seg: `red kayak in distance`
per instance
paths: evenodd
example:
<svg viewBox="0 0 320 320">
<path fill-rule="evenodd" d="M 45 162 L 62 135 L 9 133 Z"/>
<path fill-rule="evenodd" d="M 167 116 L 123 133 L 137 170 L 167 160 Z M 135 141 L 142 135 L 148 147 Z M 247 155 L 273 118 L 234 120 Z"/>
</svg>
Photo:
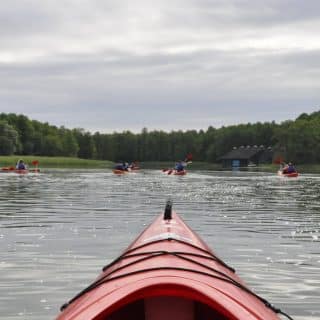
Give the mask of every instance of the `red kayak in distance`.
<svg viewBox="0 0 320 320">
<path fill-rule="evenodd" d="M 112 173 L 119 175 L 131 172 L 131 173 L 133 172 L 135 173 L 140 170 L 140 168 L 137 161 L 134 162 L 129 165 L 128 163 L 125 163 L 121 161 L 119 162 L 118 162 L 112 171 L 114 172 Z"/>
<path fill-rule="evenodd" d="M 135 173 L 140 169 L 130 169 L 130 168 L 127 170 L 114 169 L 112 170 L 114 174 L 121 175 L 131 173 Z"/>
<path fill-rule="evenodd" d="M 137 161 L 135 161 L 129 166 L 129 170 L 130 168 L 133 172 L 134 171 L 140 170 L 140 167 Z"/>
<path fill-rule="evenodd" d="M 12 172 L 16 170 L 15 167 L 11 167 L 13 166 L 9 167 L 2 167 L 1 170 L 6 172 L 11 171 L 12 171 Z"/>
<path fill-rule="evenodd" d="M 18 174 L 28 174 L 29 172 L 29 170 L 27 169 L 14 169 L 16 170 L 12 171 Z"/>
<path fill-rule="evenodd" d="M 186 175 L 187 173 L 187 171 L 186 170 L 178 171 L 174 169 L 163 169 L 162 172 L 166 173 L 168 175 L 180 175 L 178 176 Z"/>
<path fill-rule="evenodd" d="M 186 175 L 187 173 L 187 171 L 185 170 L 179 171 L 175 170 L 174 169 L 172 174 L 175 175 Z"/>
<path fill-rule="evenodd" d="M 291 178 L 289 177 L 298 177 L 299 173 L 298 175 L 298 172 L 284 173 L 280 170 L 278 172 L 279 177 L 280 176 L 287 177 Z"/>
<path fill-rule="evenodd" d="M 184 222 L 171 208 L 172 203 L 168 202 L 164 213 L 157 217 L 118 258 L 103 268 L 102 273 L 94 282 L 63 306 L 57 320 L 121 320 L 125 319 L 146 320 L 207 320 L 211 319 L 228 320 L 279 320 L 277 313 L 286 314 L 280 310 L 275 308 L 264 299 L 252 292 L 235 273 L 234 269 L 225 264 Z"/>
<path fill-rule="evenodd" d="M 111 170 L 114 172 L 112 173 L 119 175 L 126 174 L 130 171 L 115 169 Z"/>
<path fill-rule="evenodd" d="M 39 168 L 31 169 L 16 169 L 13 167 L 3 167 L 0 169 L 4 172 L 11 172 L 19 174 L 28 174 L 30 172 L 36 173 L 40 172 L 40 169 Z"/>
<path fill-rule="evenodd" d="M 34 160 L 31 162 L 33 166 L 35 166 L 34 168 L 30 168 L 26 167 L 26 169 L 16 169 L 16 167 L 15 166 L 3 167 L 1 169 L 2 172 L 13 172 L 19 174 L 26 174 L 30 172 L 36 173 L 40 172 L 40 169 L 38 168 L 39 162 L 38 160 Z"/>
</svg>

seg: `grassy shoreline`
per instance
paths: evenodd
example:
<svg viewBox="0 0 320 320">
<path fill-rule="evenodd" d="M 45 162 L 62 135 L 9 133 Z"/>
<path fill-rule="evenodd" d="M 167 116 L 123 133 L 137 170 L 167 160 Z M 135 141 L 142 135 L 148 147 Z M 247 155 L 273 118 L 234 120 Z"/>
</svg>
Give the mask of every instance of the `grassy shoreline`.
<svg viewBox="0 0 320 320">
<path fill-rule="evenodd" d="M 32 156 L 27 156 L 17 155 L 15 156 L 0 156 L 0 167 L 14 166 L 19 159 L 23 159 L 25 163 L 32 167 L 32 161 L 37 160 L 40 168 L 90 168 L 94 169 L 105 168 L 113 168 L 113 162 L 104 160 L 93 160 L 83 159 L 68 157 L 54 157 Z"/>
<path fill-rule="evenodd" d="M 26 156 L 17 155 L 13 156 L 0 156 L 0 167 L 14 166 L 19 159 L 23 159 L 32 168 L 31 162 L 38 159 L 40 168 L 73 168 L 82 169 L 80 168 L 89 169 L 112 169 L 114 164 L 112 161 L 102 160 L 92 160 L 67 157 L 54 157 L 32 156 Z M 200 170 L 229 171 L 232 169 L 222 168 L 221 164 L 193 161 L 192 164 L 188 165 L 187 169 L 191 171 L 196 170 Z M 171 168 L 174 166 L 174 162 L 166 161 L 168 162 L 151 161 L 146 162 L 140 162 L 140 167 L 143 169 L 158 169 Z M 320 173 L 320 164 L 302 164 L 296 166 L 299 173 Z M 270 172 L 277 172 L 279 165 L 270 164 L 268 165 L 263 165 L 252 168 L 241 168 L 241 170 L 247 171 Z"/>
</svg>

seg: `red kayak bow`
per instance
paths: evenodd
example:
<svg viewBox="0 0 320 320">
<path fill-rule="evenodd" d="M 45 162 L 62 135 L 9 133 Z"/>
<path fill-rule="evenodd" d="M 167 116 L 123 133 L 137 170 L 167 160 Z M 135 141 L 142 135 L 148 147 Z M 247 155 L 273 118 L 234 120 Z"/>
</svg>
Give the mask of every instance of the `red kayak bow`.
<svg viewBox="0 0 320 320">
<path fill-rule="evenodd" d="M 170 201 L 164 213 L 139 235 L 135 241 L 116 259 L 104 268 L 97 280 L 62 307 L 62 312 L 56 320 L 120 320 L 124 319 L 161 320 L 195 320 L 200 319 L 207 320 L 211 319 L 228 320 L 280 320 L 276 312 L 285 314 L 270 305 L 267 301 L 253 293 L 240 279 L 232 268 L 228 266 L 211 251 L 207 245 L 190 229 L 176 213 L 172 212 Z"/>
</svg>

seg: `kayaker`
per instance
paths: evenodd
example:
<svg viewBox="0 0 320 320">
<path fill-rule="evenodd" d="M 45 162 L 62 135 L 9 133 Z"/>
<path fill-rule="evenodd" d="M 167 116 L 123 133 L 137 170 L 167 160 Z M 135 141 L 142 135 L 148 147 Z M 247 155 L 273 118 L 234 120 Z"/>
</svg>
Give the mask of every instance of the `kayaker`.
<svg viewBox="0 0 320 320">
<path fill-rule="evenodd" d="M 290 161 L 287 165 L 286 163 L 282 170 L 282 173 L 285 174 L 292 173 L 296 172 L 296 170 L 294 166 Z"/>
<path fill-rule="evenodd" d="M 21 159 L 17 162 L 16 167 L 16 169 L 19 170 L 26 170 L 27 168 L 27 167 L 23 160 Z"/>
<path fill-rule="evenodd" d="M 292 173 L 296 172 L 296 170 L 294 166 L 290 161 L 287 168 L 287 173 Z"/>
<path fill-rule="evenodd" d="M 129 166 L 128 162 L 119 162 L 115 164 L 114 169 L 116 170 L 129 171 Z"/>
<path fill-rule="evenodd" d="M 123 165 L 123 167 L 125 171 L 129 171 L 129 163 L 128 162 L 124 162 Z"/>
<path fill-rule="evenodd" d="M 135 161 L 133 161 L 133 162 L 129 164 L 129 168 L 133 170 L 140 168 L 139 167 L 138 163 Z"/>
<path fill-rule="evenodd" d="M 115 164 L 114 169 L 118 170 L 127 171 L 128 171 L 128 167 L 125 162 L 119 162 Z"/>
<path fill-rule="evenodd" d="M 180 160 L 176 163 L 175 168 L 175 170 L 178 172 L 180 172 L 184 170 L 185 168 L 185 167 L 184 163 Z"/>
</svg>

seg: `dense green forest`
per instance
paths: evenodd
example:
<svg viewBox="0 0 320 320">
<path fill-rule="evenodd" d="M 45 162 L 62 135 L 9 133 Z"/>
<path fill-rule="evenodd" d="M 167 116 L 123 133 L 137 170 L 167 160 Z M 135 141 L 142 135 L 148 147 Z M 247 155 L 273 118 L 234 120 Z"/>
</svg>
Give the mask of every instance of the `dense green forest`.
<svg viewBox="0 0 320 320">
<path fill-rule="evenodd" d="M 30 119 L 23 115 L 0 113 L 0 155 L 10 155 L 15 154 L 24 155 L 57 156 L 77 157 L 86 159 L 140 161 L 174 161 L 182 158 L 188 153 L 192 153 L 195 160 L 200 161 L 217 162 L 221 156 L 231 150 L 233 146 L 250 145 L 261 145 L 273 147 L 276 156 L 280 156 L 284 159 L 300 163 L 318 163 L 320 159 L 320 111 L 309 114 L 302 114 L 293 121 L 286 121 L 279 124 L 272 122 L 236 125 L 217 128 L 210 127 L 206 130 L 173 131 L 169 132 L 159 131 L 149 131 L 145 127 L 138 135 L 128 131 L 118 133 L 104 134 L 99 132 L 91 133 L 83 129 L 68 129 L 64 127 L 58 127 Z"/>
</svg>

